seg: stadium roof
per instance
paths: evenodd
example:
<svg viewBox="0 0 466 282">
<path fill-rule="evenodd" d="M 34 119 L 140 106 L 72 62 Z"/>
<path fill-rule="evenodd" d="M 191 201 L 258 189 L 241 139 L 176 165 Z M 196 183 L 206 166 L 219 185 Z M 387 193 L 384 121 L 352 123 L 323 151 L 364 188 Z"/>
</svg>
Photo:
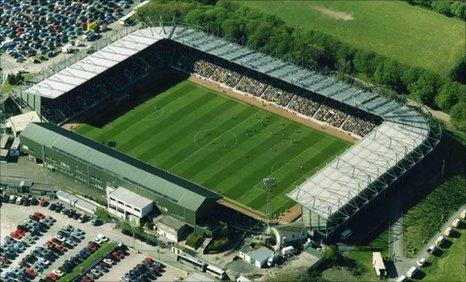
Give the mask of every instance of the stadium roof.
<svg viewBox="0 0 466 282">
<path fill-rule="evenodd" d="M 106 171 L 134 184 L 135 183 L 147 190 L 182 206 L 190 210 L 196 211 L 204 202 L 208 198 L 218 198 L 217 195 L 195 184 L 168 172 L 154 167 L 119 152 L 109 147 L 62 128 L 50 123 L 30 123 L 21 134 L 21 136 L 43 145 L 65 153 L 92 165 L 98 168 Z"/>
<path fill-rule="evenodd" d="M 123 201 L 126 203 L 138 208 L 142 209 L 147 206 L 152 204 L 154 202 L 153 201 L 129 190 L 122 187 L 119 187 L 113 191 L 109 194 L 109 196 L 121 201 Z"/>
<path fill-rule="evenodd" d="M 430 152 L 438 142 L 439 133 L 432 138 L 430 122 L 417 110 L 392 100 L 380 96 L 370 91 L 366 91 L 311 70 L 300 67 L 246 47 L 203 32 L 184 27 L 154 27 L 136 31 L 39 83 L 26 91 L 50 98 L 57 97 L 132 55 L 163 38 L 168 39 L 229 61 L 250 70 L 284 81 L 346 105 L 357 108 L 382 118 L 383 123 L 340 156 L 288 194 L 291 199 L 327 219 L 337 213 L 349 218 L 346 207 L 352 206 L 357 210 L 356 199 L 362 199 L 366 204 L 370 200 L 367 192 L 378 192 L 398 177 L 392 171 L 396 168 L 403 173 L 423 156 L 422 148 Z"/>
<path fill-rule="evenodd" d="M 135 31 L 134 32 L 120 39 L 77 62 L 29 88 L 26 91 L 33 94 L 52 99 L 56 98 L 68 92 L 96 76 L 102 73 L 126 59 L 152 45 L 162 38 L 149 29 Z"/>
</svg>

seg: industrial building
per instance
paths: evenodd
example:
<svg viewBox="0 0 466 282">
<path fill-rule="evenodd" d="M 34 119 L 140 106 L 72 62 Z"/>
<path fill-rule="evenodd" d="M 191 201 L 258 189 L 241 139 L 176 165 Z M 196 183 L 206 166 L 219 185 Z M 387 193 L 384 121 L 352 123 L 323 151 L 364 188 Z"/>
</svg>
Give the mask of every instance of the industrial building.
<svg viewBox="0 0 466 282">
<path fill-rule="evenodd" d="M 187 224 L 180 220 L 169 215 L 165 215 L 156 221 L 157 232 L 156 233 L 160 236 L 162 236 L 169 240 L 174 242 L 178 242 L 182 240 L 189 234 L 190 230 Z"/>
<path fill-rule="evenodd" d="M 30 123 L 20 136 L 21 144 L 21 150 L 50 170 L 61 172 L 83 183 L 101 190 L 105 194 L 107 188 L 114 188 L 123 187 L 153 201 L 161 214 L 169 214 L 185 222 L 197 230 L 205 230 L 202 226 L 203 219 L 208 217 L 215 206 L 218 195 L 184 179 L 144 163 L 119 152 L 109 147 L 94 141 L 50 123 Z"/>
<path fill-rule="evenodd" d="M 255 250 L 254 250 L 249 246 L 245 247 L 239 251 L 239 257 L 242 259 L 246 262 L 251 264 L 258 268 L 261 268 L 265 266 L 270 258 L 274 256 L 274 251 L 273 251 L 266 247 L 261 247 Z"/>
</svg>

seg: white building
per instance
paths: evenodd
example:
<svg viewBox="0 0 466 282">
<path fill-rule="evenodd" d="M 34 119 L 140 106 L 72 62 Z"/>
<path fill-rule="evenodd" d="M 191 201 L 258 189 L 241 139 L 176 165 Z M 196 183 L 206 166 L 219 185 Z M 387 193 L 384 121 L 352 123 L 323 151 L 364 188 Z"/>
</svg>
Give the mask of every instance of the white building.
<svg viewBox="0 0 466 282">
<path fill-rule="evenodd" d="M 386 269 L 382 256 L 380 252 L 373 252 L 372 264 L 376 272 L 377 276 L 382 277 L 382 278 L 386 276 Z"/>
<path fill-rule="evenodd" d="M 41 122 L 41 119 L 39 115 L 35 111 L 31 111 L 26 113 L 10 117 L 7 121 L 6 123 L 8 128 L 10 128 L 12 133 L 14 137 L 18 136 L 20 132 L 21 132 L 25 129 L 28 124 L 35 122 Z"/>
<path fill-rule="evenodd" d="M 261 268 L 265 266 L 267 263 L 268 259 L 274 255 L 274 251 L 273 251 L 266 247 L 262 247 L 253 251 L 251 247 L 247 246 L 239 251 L 239 257 L 244 260 L 244 261 L 253 265 L 257 267 L 257 268 Z"/>
<path fill-rule="evenodd" d="M 108 212 L 122 219 L 130 221 L 140 225 L 140 219 L 149 214 L 153 209 L 154 204 L 152 200 L 141 196 L 125 188 L 121 187 L 114 189 L 107 187 L 107 194 Z"/>
<path fill-rule="evenodd" d="M 272 233 L 276 240 L 276 245 L 274 246 L 275 250 L 278 250 L 285 247 L 301 242 L 305 242 L 308 237 L 308 234 L 306 229 L 302 223 L 292 223 L 292 224 L 277 226 L 270 228 L 271 233 Z"/>
</svg>

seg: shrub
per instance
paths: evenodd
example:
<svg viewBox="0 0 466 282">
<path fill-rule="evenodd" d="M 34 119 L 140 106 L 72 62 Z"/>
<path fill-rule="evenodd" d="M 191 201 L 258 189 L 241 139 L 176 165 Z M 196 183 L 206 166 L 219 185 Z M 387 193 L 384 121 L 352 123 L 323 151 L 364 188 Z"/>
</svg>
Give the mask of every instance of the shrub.
<svg viewBox="0 0 466 282">
<path fill-rule="evenodd" d="M 191 247 L 195 249 L 196 249 L 200 246 L 202 238 L 202 236 L 194 232 L 189 235 L 188 236 L 186 240 L 186 244 Z"/>
<path fill-rule="evenodd" d="M 94 213 L 97 218 L 103 222 L 109 222 L 111 219 L 111 217 L 109 213 L 105 210 L 101 208 L 98 208 Z"/>
</svg>

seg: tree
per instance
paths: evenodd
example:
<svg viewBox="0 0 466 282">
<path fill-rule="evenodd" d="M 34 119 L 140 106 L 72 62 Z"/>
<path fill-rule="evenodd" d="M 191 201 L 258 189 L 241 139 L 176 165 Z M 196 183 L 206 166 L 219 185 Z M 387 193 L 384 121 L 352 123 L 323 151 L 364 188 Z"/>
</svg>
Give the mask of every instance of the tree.
<svg viewBox="0 0 466 282">
<path fill-rule="evenodd" d="M 109 222 L 111 219 L 111 217 L 107 211 L 101 208 L 98 208 L 94 213 L 97 218 L 103 222 Z"/>
<path fill-rule="evenodd" d="M 425 72 L 421 74 L 421 75 L 417 81 L 409 85 L 408 84 L 408 89 L 412 98 L 429 106 L 434 106 L 434 99 L 438 91 L 439 83 L 439 77 L 435 74 L 426 70 Z"/>
<path fill-rule="evenodd" d="M 460 1 L 455 1 L 451 4 L 450 9 L 450 11 L 452 15 L 461 19 L 466 19 L 466 5 L 464 2 Z"/>
<path fill-rule="evenodd" d="M 461 101 L 451 108 L 450 115 L 451 120 L 453 125 L 458 129 L 464 131 L 466 131 L 466 101 Z"/>
<path fill-rule="evenodd" d="M 451 8 L 452 1 L 448 0 L 434 0 L 433 2 L 432 0 L 431 6 L 433 10 L 445 15 L 450 16 L 451 16 L 451 11 L 450 6 Z"/>
<path fill-rule="evenodd" d="M 353 63 L 355 71 L 359 73 L 365 73 L 370 77 L 372 77 L 374 73 L 376 66 L 374 66 L 374 59 L 376 56 L 373 52 L 369 52 L 364 50 L 356 50 L 353 59 Z"/>
<path fill-rule="evenodd" d="M 243 37 L 244 35 L 243 25 L 239 20 L 235 19 L 226 19 L 221 25 L 221 29 L 225 38 L 231 41 L 237 41 Z"/>
<path fill-rule="evenodd" d="M 398 92 L 402 92 L 405 88 L 404 84 L 403 84 L 401 79 L 400 70 L 401 66 L 395 61 L 390 59 L 386 59 L 386 60 L 379 64 L 376 69 L 374 75 L 374 79 L 376 83 L 383 84 L 389 86 L 394 90 Z"/>
<path fill-rule="evenodd" d="M 449 77 L 453 80 L 466 84 L 466 56 L 463 56 L 463 57 L 455 66 L 450 72 Z"/>
<path fill-rule="evenodd" d="M 439 93 L 435 98 L 435 102 L 437 106 L 438 107 L 442 110 L 446 112 L 449 112 L 452 107 L 458 102 L 458 95 L 466 95 L 466 89 L 465 91 L 466 86 L 460 84 L 455 82 L 448 82 L 450 83 L 445 83 L 442 87 L 441 91 Z"/>
<path fill-rule="evenodd" d="M 416 82 L 419 78 L 423 72 L 423 71 L 421 68 L 417 67 L 411 67 L 404 71 L 401 78 L 404 84 L 404 85 L 408 86 L 411 84 Z"/>
<path fill-rule="evenodd" d="M 248 46 L 258 49 L 265 47 L 265 46 L 269 41 L 272 34 L 273 29 L 274 29 L 272 25 L 270 23 L 264 22 L 260 22 L 258 26 L 256 26 L 255 30 L 250 36 L 248 39 Z"/>
</svg>

